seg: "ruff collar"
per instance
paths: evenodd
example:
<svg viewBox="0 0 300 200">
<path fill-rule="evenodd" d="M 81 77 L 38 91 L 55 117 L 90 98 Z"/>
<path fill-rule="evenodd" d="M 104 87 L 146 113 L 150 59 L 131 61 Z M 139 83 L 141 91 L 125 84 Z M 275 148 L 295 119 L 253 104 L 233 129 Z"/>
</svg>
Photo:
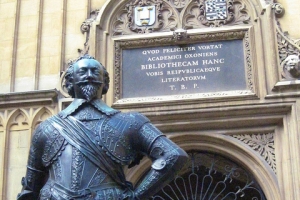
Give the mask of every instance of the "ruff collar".
<svg viewBox="0 0 300 200">
<path fill-rule="evenodd" d="M 119 111 L 114 109 L 108 106 L 100 99 L 97 99 L 90 101 L 89 104 L 94 106 L 96 109 L 105 114 L 109 116 L 121 112 Z M 73 113 L 83 104 L 87 102 L 85 99 L 76 99 L 78 98 L 74 99 L 72 103 L 65 109 L 60 112 L 59 111 L 59 115 L 63 118 L 65 118 Z"/>
</svg>

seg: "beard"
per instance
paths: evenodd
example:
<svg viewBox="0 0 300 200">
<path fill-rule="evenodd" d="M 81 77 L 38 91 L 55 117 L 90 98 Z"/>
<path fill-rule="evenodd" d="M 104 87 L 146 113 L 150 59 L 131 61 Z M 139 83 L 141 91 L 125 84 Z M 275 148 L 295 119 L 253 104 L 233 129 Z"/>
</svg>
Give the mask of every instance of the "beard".
<svg viewBox="0 0 300 200">
<path fill-rule="evenodd" d="M 101 85 L 97 82 L 87 82 L 83 83 L 79 83 L 78 85 L 80 88 L 81 92 L 87 101 L 90 101 L 96 97 L 97 97 L 97 93 Z"/>
<path fill-rule="evenodd" d="M 97 92 L 99 88 L 99 86 L 94 85 L 90 84 L 92 85 L 88 85 L 80 86 L 80 88 L 82 93 L 86 99 L 87 101 L 91 101 L 93 98 L 97 97 Z"/>
</svg>

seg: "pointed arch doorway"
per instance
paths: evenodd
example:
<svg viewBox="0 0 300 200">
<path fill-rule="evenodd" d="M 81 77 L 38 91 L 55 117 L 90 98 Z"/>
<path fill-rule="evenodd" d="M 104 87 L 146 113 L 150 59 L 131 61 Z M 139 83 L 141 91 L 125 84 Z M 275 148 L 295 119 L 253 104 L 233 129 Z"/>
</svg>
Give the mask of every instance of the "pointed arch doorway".
<svg viewBox="0 0 300 200">
<path fill-rule="evenodd" d="M 281 200 L 280 190 L 278 184 L 275 173 L 265 160 L 256 152 L 240 141 L 228 135 L 197 133 L 183 133 L 176 135 L 170 135 L 169 138 L 189 153 L 190 157 L 189 161 L 176 178 L 158 192 L 152 196 L 152 200 L 230 200 L 234 199 L 239 200 Z M 145 159 L 140 165 L 127 172 L 128 179 L 137 184 L 148 170 L 151 164 Z"/>
<path fill-rule="evenodd" d="M 237 163 L 223 156 L 216 154 L 207 152 L 195 151 L 189 152 L 190 159 L 186 166 L 182 169 L 181 173 L 174 180 L 153 196 L 152 200 L 239 200 L 266 200 L 265 196 L 261 188 L 253 176 L 244 168 Z"/>
</svg>

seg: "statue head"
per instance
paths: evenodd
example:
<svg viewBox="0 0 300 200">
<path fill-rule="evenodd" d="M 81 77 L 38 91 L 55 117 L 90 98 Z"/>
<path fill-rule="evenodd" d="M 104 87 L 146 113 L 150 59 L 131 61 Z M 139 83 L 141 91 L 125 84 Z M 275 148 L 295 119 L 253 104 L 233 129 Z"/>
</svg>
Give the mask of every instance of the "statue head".
<svg viewBox="0 0 300 200">
<path fill-rule="evenodd" d="M 299 78 L 300 76 L 300 61 L 299 56 L 295 55 L 289 55 L 283 62 L 283 67 L 284 77 L 287 78 Z"/>
<path fill-rule="evenodd" d="M 69 94 L 74 98 L 81 98 L 85 99 L 89 101 L 98 97 L 102 97 L 102 95 L 107 93 L 109 86 L 109 76 L 104 66 L 100 63 L 93 57 L 87 54 L 81 56 L 75 61 L 70 64 L 66 72 L 65 77 L 65 86 L 67 89 Z"/>
</svg>

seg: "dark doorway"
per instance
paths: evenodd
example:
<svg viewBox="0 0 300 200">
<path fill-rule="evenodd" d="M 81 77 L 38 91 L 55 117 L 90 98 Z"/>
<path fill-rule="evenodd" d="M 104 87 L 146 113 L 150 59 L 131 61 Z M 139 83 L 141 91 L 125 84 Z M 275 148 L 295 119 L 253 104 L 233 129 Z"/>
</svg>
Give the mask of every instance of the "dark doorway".
<svg viewBox="0 0 300 200">
<path fill-rule="evenodd" d="M 189 152 L 190 158 L 189 163 L 185 166 L 181 172 L 174 180 L 155 195 L 153 196 L 152 200 L 264 200 L 266 199 L 260 187 L 252 175 L 245 169 L 238 164 L 223 156 L 205 152 Z"/>
</svg>

